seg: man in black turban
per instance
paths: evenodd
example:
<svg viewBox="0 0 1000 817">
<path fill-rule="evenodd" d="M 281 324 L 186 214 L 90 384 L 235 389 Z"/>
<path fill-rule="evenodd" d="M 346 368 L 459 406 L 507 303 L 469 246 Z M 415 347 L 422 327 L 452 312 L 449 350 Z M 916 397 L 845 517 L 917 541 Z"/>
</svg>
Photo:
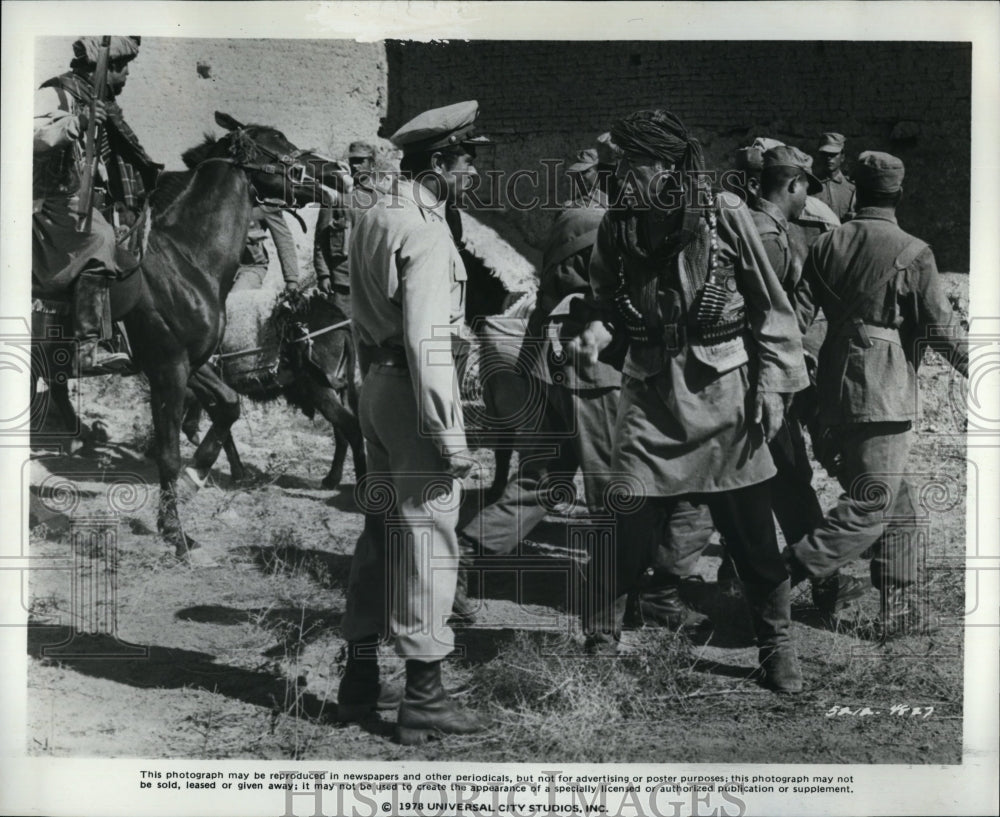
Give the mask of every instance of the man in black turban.
<svg viewBox="0 0 1000 817">
<path fill-rule="evenodd" d="M 594 575 L 597 590 L 582 616 L 589 647 L 596 652 L 617 651 L 626 595 L 657 558 L 657 569 L 670 575 L 659 544 L 668 540 L 669 523 L 681 499 L 707 506 L 733 557 L 745 589 L 760 650 L 760 678 L 765 685 L 780 692 L 800 692 L 803 682 L 790 636 L 790 583 L 778 549 L 767 482 L 776 473 L 767 443 L 781 427 L 786 401 L 808 383 L 798 328 L 789 301 L 770 264 L 747 208 L 737 196 L 713 193 L 704 180 L 702 148 L 674 115 L 662 110 L 644 110 L 628 116 L 611 127 L 612 140 L 624 151 L 617 175 L 624 189 L 626 205 L 608 212 L 600 226 L 590 271 L 594 319 L 569 347 L 571 352 L 590 359 L 624 353 L 623 383 L 615 435 L 613 470 L 631 474 L 644 488 L 643 497 L 617 503 L 614 589 L 606 576 Z"/>
</svg>

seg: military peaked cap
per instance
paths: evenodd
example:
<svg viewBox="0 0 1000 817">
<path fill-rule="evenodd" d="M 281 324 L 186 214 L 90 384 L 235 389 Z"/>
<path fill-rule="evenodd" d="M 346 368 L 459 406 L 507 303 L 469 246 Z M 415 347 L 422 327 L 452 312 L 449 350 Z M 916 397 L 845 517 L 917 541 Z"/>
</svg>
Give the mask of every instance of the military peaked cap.
<svg viewBox="0 0 1000 817">
<path fill-rule="evenodd" d="M 458 145 L 473 145 L 490 143 L 485 137 L 475 135 L 475 122 L 478 116 L 478 103 L 475 99 L 425 111 L 412 119 L 397 130 L 389 140 L 395 145 L 403 150 L 405 154 L 422 153 Z"/>
</svg>

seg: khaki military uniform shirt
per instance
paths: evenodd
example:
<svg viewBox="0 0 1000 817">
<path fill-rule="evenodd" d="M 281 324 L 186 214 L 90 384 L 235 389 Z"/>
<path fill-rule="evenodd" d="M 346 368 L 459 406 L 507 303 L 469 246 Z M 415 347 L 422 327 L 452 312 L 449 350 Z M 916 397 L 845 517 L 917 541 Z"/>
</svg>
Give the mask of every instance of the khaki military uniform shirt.
<svg viewBox="0 0 1000 817">
<path fill-rule="evenodd" d="M 430 434 L 444 454 L 466 448 L 461 404 L 456 383 L 452 350 L 453 338 L 464 319 L 466 272 L 445 217 L 443 202 L 433 202 L 427 190 L 406 179 L 397 179 L 376 205 L 362 214 L 354 227 L 349 254 L 351 300 L 355 335 L 361 347 L 382 347 L 405 355 L 421 420 L 420 434 Z"/>
<path fill-rule="evenodd" d="M 264 242 L 268 232 L 273 240 L 278 257 L 283 279 L 287 283 L 298 283 L 299 279 L 297 252 L 293 235 L 280 208 L 272 205 L 258 205 L 252 209 L 247 244 L 241 256 L 240 263 L 244 266 L 257 266 L 266 268 L 269 263 L 269 258 Z"/>
<path fill-rule="evenodd" d="M 536 306 L 528 324 L 528 333 L 542 343 L 531 345 L 530 350 L 539 360 L 530 367 L 542 381 L 552 384 L 554 376 L 557 383 L 574 390 L 615 387 L 621 387 L 621 373 L 606 362 L 570 361 L 557 348 L 579 333 L 583 327 L 566 314 L 549 323 L 551 312 L 571 295 L 589 294 L 589 265 L 599 226 L 608 207 L 607 197 L 598 189 L 589 195 L 568 200 L 553 224 L 544 251 Z M 558 340 L 551 339 L 550 333 L 558 336 Z"/>
<path fill-rule="evenodd" d="M 838 218 L 842 221 L 854 209 L 855 185 L 846 178 L 839 170 L 829 178 L 822 181 L 823 189 L 816 194 L 816 198 L 828 205 Z"/>
<path fill-rule="evenodd" d="M 374 206 L 378 193 L 367 177 L 357 182 L 345 199 L 337 205 L 321 208 L 316 222 L 313 258 L 317 279 L 330 278 L 334 287 L 346 292 L 350 284 L 348 256 L 353 226 L 364 211 Z"/>
</svg>

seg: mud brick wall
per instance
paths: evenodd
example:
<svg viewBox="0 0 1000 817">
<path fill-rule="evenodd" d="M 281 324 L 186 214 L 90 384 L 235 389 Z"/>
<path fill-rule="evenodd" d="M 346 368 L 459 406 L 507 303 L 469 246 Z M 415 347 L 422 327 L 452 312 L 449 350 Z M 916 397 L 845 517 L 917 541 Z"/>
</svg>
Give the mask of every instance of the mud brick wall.
<svg viewBox="0 0 1000 817">
<path fill-rule="evenodd" d="M 422 43 L 391 41 L 387 43 L 388 106 L 384 130 L 388 135 L 419 110 L 473 97 L 481 102 L 481 127 L 498 138 L 498 145 L 479 164 L 508 171 L 536 167 L 542 157 L 562 158 L 587 145 L 616 118 L 640 107 L 663 106 L 677 113 L 703 143 L 710 168 L 729 168 L 733 150 L 757 135 L 767 135 L 812 151 L 823 131 L 835 130 L 847 135 L 849 157 L 865 149 L 885 150 L 900 156 L 907 165 L 906 193 L 899 214 L 901 226 L 933 244 L 941 269 L 968 271 L 969 261 L 971 45 L 965 43 L 899 42 L 469 42 Z M 508 220 L 534 244 L 542 243 L 551 217 L 537 212 L 508 212 Z"/>
<path fill-rule="evenodd" d="M 120 101 L 127 120 L 151 155 L 170 169 L 181 169 L 180 153 L 200 141 L 205 131 L 223 132 L 214 124 L 214 110 L 225 111 L 240 120 L 277 126 L 299 147 L 315 148 L 341 158 L 352 140 L 363 138 L 374 143 L 387 158 L 392 146 L 375 137 L 385 109 L 386 70 L 384 45 L 340 40 L 287 40 L 215 39 L 144 37 L 138 57 L 130 66 L 130 75 Z M 48 37 L 36 39 L 35 72 L 36 85 L 68 69 L 74 37 Z"/>
</svg>

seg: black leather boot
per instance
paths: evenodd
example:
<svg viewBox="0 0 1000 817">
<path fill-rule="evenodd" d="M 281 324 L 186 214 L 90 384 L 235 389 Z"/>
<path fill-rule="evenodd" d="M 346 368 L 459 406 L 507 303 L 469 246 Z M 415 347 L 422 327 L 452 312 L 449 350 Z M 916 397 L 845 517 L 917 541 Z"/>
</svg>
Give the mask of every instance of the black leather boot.
<svg viewBox="0 0 1000 817">
<path fill-rule="evenodd" d="M 712 633 L 713 626 L 710 618 L 687 604 L 681 596 L 681 583 L 679 578 L 659 573 L 655 573 L 640 585 L 639 609 L 644 627 L 660 627 L 681 631 L 693 639 L 705 639 Z"/>
<path fill-rule="evenodd" d="M 337 705 L 337 719 L 341 722 L 350 722 L 363 720 L 377 711 L 391 710 L 397 707 L 403 699 L 403 690 L 400 684 L 383 684 L 380 680 L 377 652 L 379 637 L 374 635 L 357 641 L 348 642 L 345 670 L 338 690 Z"/>
<path fill-rule="evenodd" d="M 790 581 L 786 580 L 777 586 L 769 587 L 764 585 L 744 583 L 745 593 L 751 609 L 753 625 L 759 648 L 759 677 L 762 685 L 777 692 L 788 693 L 802 692 L 803 679 L 790 633 L 791 618 L 790 613 Z"/>
<path fill-rule="evenodd" d="M 114 276 L 108 271 L 86 271 L 80 274 L 74 289 L 74 300 L 75 336 L 78 343 L 78 363 L 80 374 L 108 374 L 128 367 L 130 358 L 125 354 L 111 351 L 100 346 L 101 339 L 110 337 L 111 318 L 109 290 Z"/>
<path fill-rule="evenodd" d="M 868 583 L 853 577 L 836 572 L 829 576 L 819 579 L 811 579 L 812 601 L 822 615 L 831 618 L 849 607 L 866 594 L 868 587 Z"/>
<path fill-rule="evenodd" d="M 441 661 L 426 662 L 418 660 L 406 660 L 406 684 L 403 700 L 400 706 L 396 733 L 398 742 L 404 745 L 414 745 L 424 743 L 431 737 L 450 734 L 473 734 L 487 729 L 488 723 L 475 713 L 459 705 L 448 697 L 441 682 Z"/>
</svg>

